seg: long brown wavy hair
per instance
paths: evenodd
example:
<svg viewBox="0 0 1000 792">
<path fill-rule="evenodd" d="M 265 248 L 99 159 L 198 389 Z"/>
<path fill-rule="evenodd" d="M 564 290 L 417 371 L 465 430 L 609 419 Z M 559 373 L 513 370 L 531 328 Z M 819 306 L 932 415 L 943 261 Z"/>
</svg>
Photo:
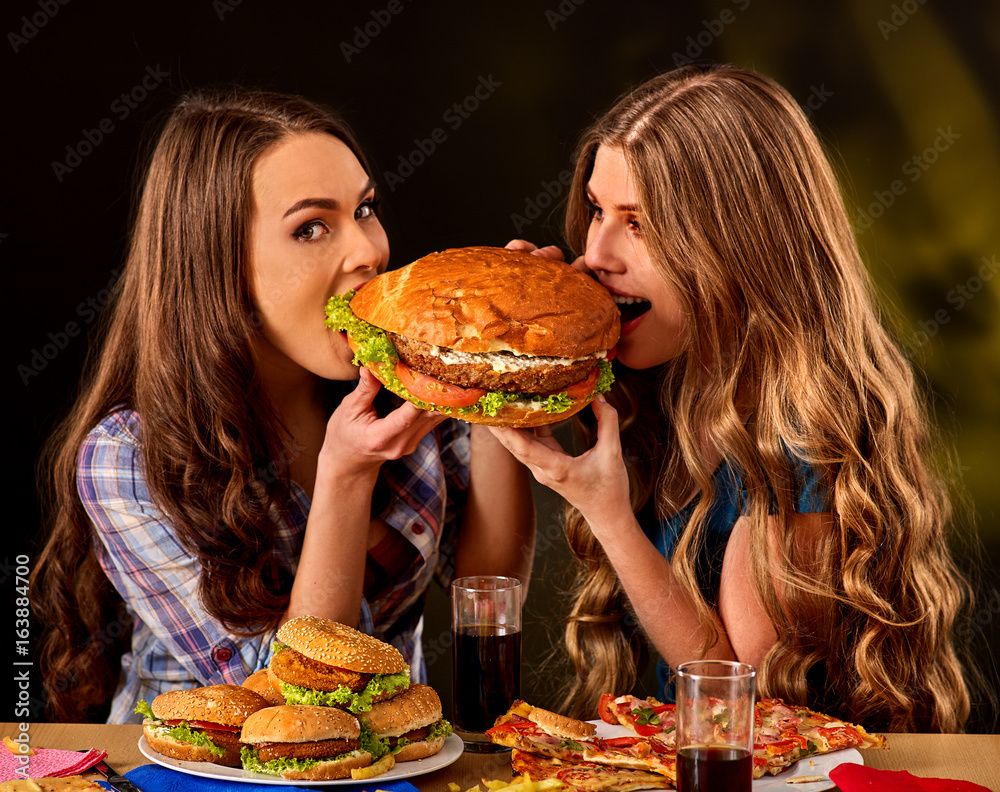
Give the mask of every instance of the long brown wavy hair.
<svg viewBox="0 0 1000 792">
<path fill-rule="evenodd" d="M 40 460 L 51 526 L 33 578 L 37 611 L 46 628 L 40 659 L 52 717 L 63 722 L 102 718 L 118 681 L 121 653 L 132 625 L 96 557 L 94 533 L 76 490 L 77 457 L 86 434 L 109 413 L 122 407 L 138 411 L 142 421 L 142 461 L 150 492 L 184 546 L 201 563 L 200 597 L 207 611 L 236 634 L 257 635 L 276 625 L 287 605 L 292 573 L 277 561 L 270 510 L 287 501 L 287 461 L 295 451 L 283 447 L 278 419 L 260 392 L 251 342 L 260 323 L 250 294 L 248 264 L 253 169 L 261 156 L 280 141 L 303 132 L 331 133 L 350 147 L 368 173 L 372 173 L 351 131 L 336 114 L 301 98 L 259 91 L 237 90 L 184 96 L 169 116 L 154 148 L 142 181 L 124 271 L 103 323 L 99 346 L 89 362 L 79 398 L 50 440 Z"/>
<path fill-rule="evenodd" d="M 779 637 L 759 668 L 759 693 L 801 703 L 818 701 L 838 715 L 881 729 L 959 731 L 970 712 L 970 695 L 954 645 L 955 620 L 972 595 L 950 552 L 946 532 L 952 512 L 933 430 L 910 364 L 885 328 L 847 216 L 836 177 L 813 130 L 793 98 L 773 81 L 752 71 L 726 66 L 690 66 L 654 78 L 624 97 L 582 137 L 566 217 L 567 242 L 578 253 L 585 248 L 591 212 L 584 192 L 599 145 L 622 151 L 637 185 L 641 221 L 651 255 L 683 306 L 690 332 L 682 355 L 655 371 L 625 372 L 611 395 L 622 416 L 623 447 L 636 511 L 651 502 L 658 517 L 676 513 L 693 491 L 700 500 L 676 547 L 671 566 L 701 614 L 706 650 L 719 639 L 695 571 L 715 468 L 700 452 L 705 437 L 744 474 L 754 582 Z M 583 566 L 565 636 L 578 675 L 565 707 L 591 718 L 600 693 L 628 690 L 637 682 L 627 600 L 606 558 L 579 513 L 569 510 L 567 539 Z M 804 555 L 790 528 L 794 486 L 789 454 L 819 470 L 831 500 L 831 525 L 815 551 Z M 776 520 L 781 552 L 768 550 L 768 520 Z M 810 690 L 806 675 L 825 669 L 824 690 Z"/>
</svg>

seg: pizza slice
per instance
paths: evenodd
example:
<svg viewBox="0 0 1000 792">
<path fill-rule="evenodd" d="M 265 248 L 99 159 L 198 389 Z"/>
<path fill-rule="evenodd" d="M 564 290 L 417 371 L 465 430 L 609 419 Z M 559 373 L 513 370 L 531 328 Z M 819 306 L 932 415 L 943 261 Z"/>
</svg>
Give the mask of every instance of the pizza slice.
<svg viewBox="0 0 1000 792">
<path fill-rule="evenodd" d="M 511 763 L 514 774 L 524 774 L 535 780 L 551 778 L 557 779 L 573 792 L 632 792 L 636 790 L 662 789 L 671 784 L 663 775 L 646 771 L 613 767 L 593 762 L 567 763 L 552 757 L 534 754 L 514 749 L 511 756 Z"/>
<path fill-rule="evenodd" d="M 676 777 L 676 756 L 674 751 L 660 742 L 639 736 L 602 739 L 597 737 L 595 724 L 570 718 L 517 701 L 486 733 L 494 743 L 522 751 L 555 759 L 567 764 L 586 762 L 612 767 L 657 773 L 672 785 Z"/>
<path fill-rule="evenodd" d="M 600 717 L 603 721 L 612 725 L 624 725 L 638 735 L 655 739 L 671 747 L 675 747 L 676 709 L 674 704 L 665 704 L 652 697 L 642 699 L 628 694 L 620 696 L 606 694 L 601 697 L 598 708 Z"/>
</svg>

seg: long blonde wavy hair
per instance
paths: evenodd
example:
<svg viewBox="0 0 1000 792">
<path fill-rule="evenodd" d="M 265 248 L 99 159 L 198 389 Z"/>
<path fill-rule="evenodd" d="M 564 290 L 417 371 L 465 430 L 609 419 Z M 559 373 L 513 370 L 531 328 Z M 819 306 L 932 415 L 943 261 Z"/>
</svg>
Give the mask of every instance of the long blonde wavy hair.
<svg viewBox="0 0 1000 792">
<path fill-rule="evenodd" d="M 622 417 L 623 447 L 636 511 L 652 499 L 658 518 L 677 512 L 691 492 L 699 492 L 698 504 L 679 540 L 671 565 L 702 617 L 706 651 L 718 638 L 708 605 L 698 585 L 697 558 L 713 488 L 714 465 L 700 453 L 705 438 L 741 471 L 747 493 L 752 575 L 778 637 L 759 669 L 759 692 L 798 703 L 819 702 L 839 716 L 894 731 L 961 730 L 970 711 L 970 695 L 954 645 L 954 624 L 971 593 L 950 552 L 946 536 L 951 510 L 928 417 L 910 364 L 886 330 L 851 228 L 834 172 L 804 114 L 787 91 L 758 73 L 729 66 L 689 67 L 658 76 L 626 95 L 582 137 L 567 211 L 566 240 L 577 253 L 584 249 L 591 217 L 585 191 L 599 145 L 619 149 L 636 177 L 639 211 L 649 250 L 687 314 L 689 333 L 683 354 L 654 372 L 621 372 L 622 385 L 611 392 Z M 629 690 L 636 684 L 637 637 L 621 585 L 585 522 L 571 508 L 566 527 L 569 544 L 583 564 L 565 637 L 578 676 L 564 707 L 591 718 L 600 693 Z M 832 518 L 818 548 L 805 555 L 791 530 L 794 484 L 789 455 L 815 467 L 830 496 Z M 824 691 L 808 690 L 807 674 L 825 666 Z M 768 520 L 776 520 L 781 551 L 768 550 Z"/>
</svg>

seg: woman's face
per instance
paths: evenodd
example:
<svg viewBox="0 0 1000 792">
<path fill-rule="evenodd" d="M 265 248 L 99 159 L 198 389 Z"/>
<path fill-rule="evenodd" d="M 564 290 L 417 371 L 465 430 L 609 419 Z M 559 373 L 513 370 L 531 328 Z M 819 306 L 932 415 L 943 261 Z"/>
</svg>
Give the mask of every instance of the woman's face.
<svg viewBox="0 0 1000 792">
<path fill-rule="evenodd" d="M 251 237 L 251 283 L 253 299 L 262 321 L 262 337 L 258 350 L 262 364 L 290 374 L 302 369 L 327 379 L 346 380 L 359 377 L 345 336 L 324 327 L 324 308 L 329 297 L 358 287 L 386 269 L 389 253 L 387 237 L 374 211 L 375 186 L 351 150 L 340 140 L 326 133 L 301 133 L 280 142 L 259 159 L 254 171 Z"/>
<path fill-rule="evenodd" d="M 617 352 L 618 359 L 628 368 L 645 369 L 667 362 L 680 354 L 685 340 L 686 324 L 677 296 L 656 269 L 646 243 L 633 180 L 622 151 L 601 145 L 597 150 L 593 171 L 586 187 L 592 210 L 584 261 L 611 294 L 622 312 L 622 330 Z"/>
</svg>

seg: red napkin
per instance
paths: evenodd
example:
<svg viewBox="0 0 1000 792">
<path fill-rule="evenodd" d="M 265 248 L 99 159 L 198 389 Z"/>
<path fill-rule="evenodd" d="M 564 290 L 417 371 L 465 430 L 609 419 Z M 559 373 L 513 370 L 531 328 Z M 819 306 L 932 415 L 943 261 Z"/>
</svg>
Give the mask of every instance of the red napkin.
<svg viewBox="0 0 1000 792">
<path fill-rule="evenodd" d="M 862 792 L 866 790 L 878 790 L 878 792 L 991 792 L 988 788 L 972 782 L 961 780 L 921 778 L 913 775 L 906 771 L 895 771 L 881 770 L 858 764 L 842 764 L 829 771 L 829 777 L 844 792 Z"/>
<path fill-rule="evenodd" d="M 13 754 L 0 744 L 0 782 L 22 778 L 63 777 L 79 774 L 89 769 L 107 756 L 107 751 L 92 749 L 86 753 L 74 751 L 51 749 L 34 749 L 34 754 L 26 757 Z M 23 762 L 27 758 L 27 765 Z"/>
</svg>

